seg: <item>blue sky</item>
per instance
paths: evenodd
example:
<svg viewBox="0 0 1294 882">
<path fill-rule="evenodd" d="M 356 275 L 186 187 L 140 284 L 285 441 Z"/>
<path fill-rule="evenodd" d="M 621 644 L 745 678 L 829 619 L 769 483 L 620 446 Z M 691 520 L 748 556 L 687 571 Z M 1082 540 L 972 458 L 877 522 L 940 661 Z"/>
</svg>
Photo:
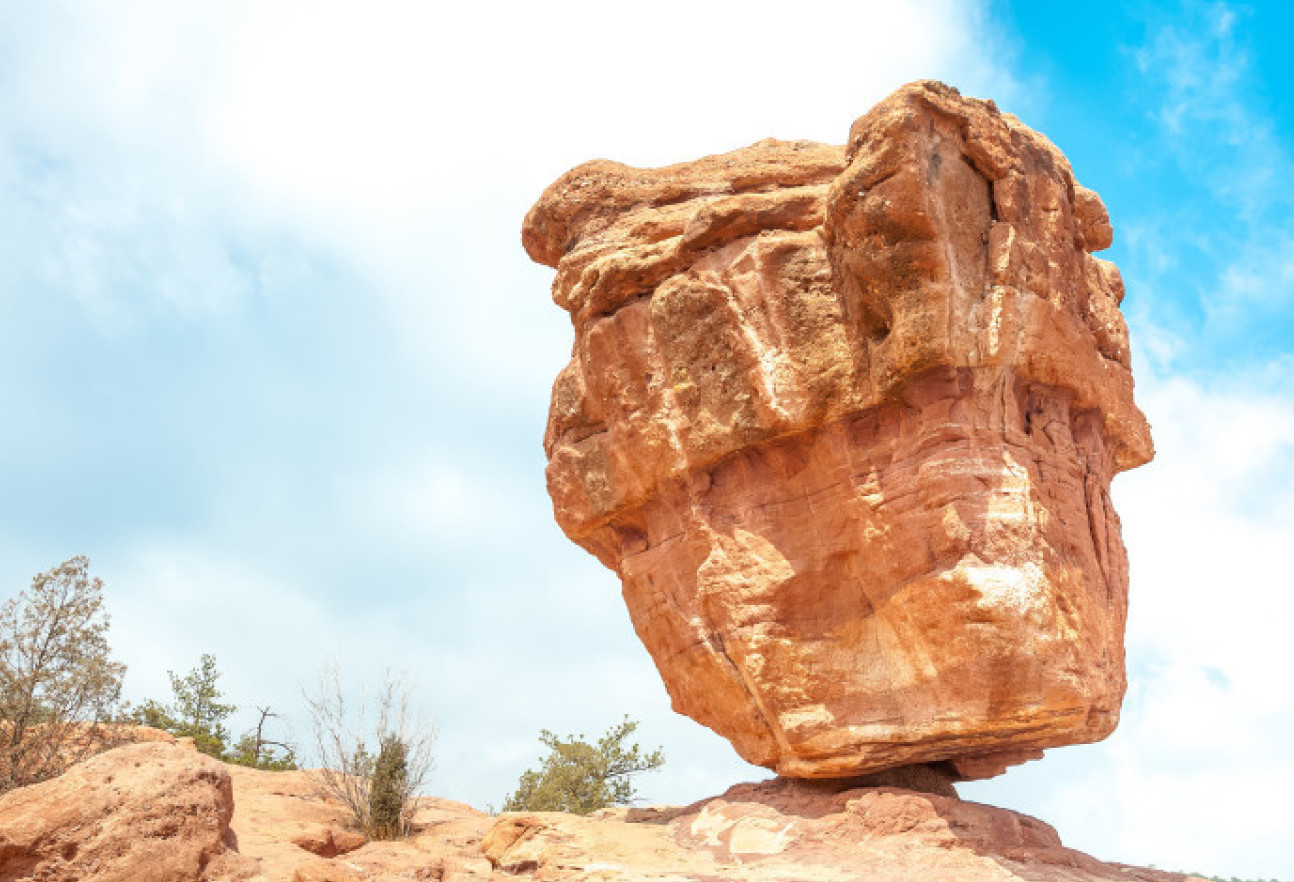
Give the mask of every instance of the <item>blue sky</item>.
<svg viewBox="0 0 1294 882">
<path fill-rule="evenodd" d="M 902 82 L 933 76 L 1000 104 L 1052 138 L 1111 209 L 1143 404 L 1155 429 L 1159 459 L 1114 484 L 1133 567 L 1129 695 L 1120 731 L 1102 745 L 1060 750 L 965 794 L 1042 816 L 1072 845 L 1109 859 L 1225 874 L 1294 878 L 1294 823 L 1283 798 L 1294 786 L 1294 698 L 1283 653 L 1294 602 L 1286 554 L 1294 528 L 1294 81 L 1287 45 L 1294 9 L 1289 3 L 710 3 L 658 2 L 651 17 L 617 18 L 604 3 L 482 4 L 448 11 L 417 3 L 0 3 L 0 484 L 0 594 L 19 591 L 35 572 L 85 552 L 104 581 L 130 697 L 166 697 L 166 675 L 214 652 L 234 702 L 275 706 L 303 741 L 300 692 L 333 657 L 354 683 L 374 683 L 385 666 L 409 671 L 440 731 L 436 792 L 480 805 L 499 802 L 538 752 L 539 728 L 595 733 L 629 712 L 670 763 L 641 783 L 648 799 L 680 803 L 754 776 L 722 740 L 672 712 L 652 665 L 630 629 L 614 577 L 559 534 L 543 488 L 541 438 L 550 382 L 570 351 L 569 323 L 547 297 L 552 271 L 529 264 L 518 243 L 521 217 L 545 185 L 575 163 L 599 156 L 650 166 L 734 148 L 768 136 L 842 142 L 852 120 Z"/>
</svg>

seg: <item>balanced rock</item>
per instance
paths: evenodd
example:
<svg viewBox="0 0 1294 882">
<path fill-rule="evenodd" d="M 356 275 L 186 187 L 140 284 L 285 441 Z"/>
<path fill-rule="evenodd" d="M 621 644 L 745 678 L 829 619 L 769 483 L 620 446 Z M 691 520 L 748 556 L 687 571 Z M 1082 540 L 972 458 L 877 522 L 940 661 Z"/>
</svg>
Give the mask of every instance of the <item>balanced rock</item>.
<svg viewBox="0 0 1294 882">
<path fill-rule="evenodd" d="M 526 218 L 522 239 L 531 258 L 557 269 L 552 295 L 574 320 L 574 355 L 555 382 L 545 442 L 549 491 L 561 529 L 619 574 L 634 626 L 655 660 L 676 708 L 728 738 L 745 759 L 793 777 L 847 777 L 915 763 L 944 763 L 959 778 L 988 777 L 1051 746 L 1099 740 L 1114 730 L 1123 696 L 1127 563 L 1109 493 L 1111 477 L 1152 457 L 1148 425 L 1134 404 L 1121 275 L 1093 254 L 1113 240 L 1107 212 L 1096 194 L 1078 184 L 1059 149 L 1011 116 L 936 82 L 904 86 L 853 124 L 846 147 L 767 140 L 733 152 L 654 170 L 599 160 L 577 167 L 548 188 Z"/>
<path fill-rule="evenodd" d="M 0 881 L 38 879 L 47 882 L 190 882 L 243 879 L 256 875 L 256 863 L 239 855 L 230 826 L 234 805 L 230 775 L 225 764 L 179 745 L 155 742 L 133 744 L 108 751 L 72 767 L 62 775 L 45 782 L 13 790 L 0 799 Z"/>
</svg>

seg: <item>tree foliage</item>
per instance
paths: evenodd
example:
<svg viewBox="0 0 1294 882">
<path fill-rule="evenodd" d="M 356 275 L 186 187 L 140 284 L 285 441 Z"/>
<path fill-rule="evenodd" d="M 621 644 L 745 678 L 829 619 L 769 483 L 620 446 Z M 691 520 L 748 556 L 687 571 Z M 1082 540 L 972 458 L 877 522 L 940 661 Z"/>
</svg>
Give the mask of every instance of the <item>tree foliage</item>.
<svg viewBox="0 0 1294 882">
<path fill-rule="evenodd" d="M 321 768 L 310 772 L 319 790 L 343 803 L 350 813 L 353 826 L 371 839 L 392 839 L 407 836 L 411 830 L 416 794 L 429 777 L 433 764 L 434 727 L 422 721 L 413 707 L 413 689 L 407 681 L 386 675 L 375 703 L 361 693 L 353 703 L 343 689 L 339 672 L 334 664 L 321 673 L 318 691 L 305 696 L 312 726 L 315 749 Z"/>
<path fill-rule="evenodd" d="M 236 705 L 220 702 L 224 695 L 217 686 L 220 676 L 214 655 L 203 653 L 197 667 L 182 677 L 168 671 L 175 702 L 173 709 L 174 734 L 193 738 L 198 751 L 222 759 L 230 737 L 224 721 L 237 710 Z"/>
<path fill-rule="evenodd" d="M 393 735 L 388 735 L 382 739 L 380 750 L 374 765 L 369 794 L 369 816 L 374 839 L 396 839 L 402 835 L 405 818 L 405 804 L 408 786 L 408 749 L 404 741 Z"/>
<path fill-rule="evenodd" d="M 517 790 L 505 800 L 504 811 L 560 811 L 583 815 L 605 807 L 631 803 L 636 793 L 632 779 L 635 774 L 660 768 L 664 763 L 664 754 L 659 748 L 649 753 L 644 752 L 638 744 L 625 744 L 639 724 L 626 716 L 622 722 L 612 727 L 595 743 L 586 742 L 583 735 L 571 735 L 564 739 L 547 730 L 541 731 L 540 740 L 550 750 L 538 770 L 527 770 L 520 778 Z"/>
<path fill-rule="evenodd" d="M 231 763 L 271 771 L 293 770 L 297 768 L 294 745 L 271 739 L 265 736 L 265 727 L 268 720 L 278 716 L 268 707 L 258 707 L 259 719 L 255 728 L 243 734 L 231 750 L 225 752 L 222 758 Z"/>
<path fill-rule="evenodd" d="M 192 738 L 198 750 L 226 762 L 269 770 L 296 769 L 295 752 L 292 745 L 266 738 L 265 727 L 268 719 L 278 717 L 268 708 L 258 708 L 260 716 L 256 727 L 243 734 L 233 746 L 229 745 L 230 735 L 224 721 L 238 709 L 235 705 L 222 701 L 224 694 L 217 684 L 221 676 L 214 655 L 203 653 L 197 666 L 183 676 L 168 670 L 174 701 L 169 705 L 150 699 L 135 707 L 129 716 L 131 722 L 164 730 L 178 736 Z"/>
<path fill-rule="evenodd" d="M 0 606 L 0 792 L 53 777 L 103 743 L 96 729 L 99 723 L 109 719 L 118 700 L 125 666 L 111 659 L 107 637 L 109 618 L 102 608 L 102 581 L 89 575 L 89 559 L 80 555 L 34 577 L 30 588 Z"/>
</svg>

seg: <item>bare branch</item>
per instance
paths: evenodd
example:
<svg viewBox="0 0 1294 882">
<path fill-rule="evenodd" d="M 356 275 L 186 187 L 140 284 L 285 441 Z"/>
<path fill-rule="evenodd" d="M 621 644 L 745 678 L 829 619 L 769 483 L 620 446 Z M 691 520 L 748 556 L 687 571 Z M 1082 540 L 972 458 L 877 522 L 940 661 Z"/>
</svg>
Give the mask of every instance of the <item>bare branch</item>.
<svg viewBox="0 0 1294 882">
<path fill-rule="evenodd" d="M 362 693 L 354 705 L 347 701 L 337 667 L 334 662 L 321 671 L 316 693 L 304 696 L 311 722 L 316 756 L 322 767 L 308 772 L 322 792 L 339 800 L 346 806 L 357 829 L 374 838 L 392 833 L 403 837 L 410 831 L 416 795 L 429 778 L 433 765 L 434 727 L 424 723 L 414 709 L 412 687 L 406 679 L 395 677 L 389 672 L 384 676 L 375 706 L 371 706 Z M 405 769 L 400 782 L 400 819 L 394 830 L 376 829 L 371 807 L 374 774 L 382 747 L 392 739 L 403 745 Z M 367 724 L 370 714 L 375 716 L 372 727 Z"/>
</svg>

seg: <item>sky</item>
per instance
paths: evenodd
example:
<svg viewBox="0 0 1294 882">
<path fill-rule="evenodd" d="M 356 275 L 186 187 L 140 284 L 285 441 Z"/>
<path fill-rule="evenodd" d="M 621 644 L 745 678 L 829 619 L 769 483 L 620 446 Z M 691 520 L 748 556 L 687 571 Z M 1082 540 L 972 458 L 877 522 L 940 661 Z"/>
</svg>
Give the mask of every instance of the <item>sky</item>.
<svg viewBox="0 0 1294 882">
<path fill-rule="evenodd" d="M 237 730 L 253 724 L 257 705 L 281 711 L 280 735 L 308 741 L 302 694 L 333 661 L 354 689 L 375 687 L 385 670 L 406 671 L 438 733 L 434 793 L 496 807 L 540 754 L 540 729 L 595 735 L 630 714 L 645 746 L 663 746 L 668 764 L 639 782 L 646 800 L 685 803 L 764 774 L 740 761 L 724 740 L 673 712 L 655 669 L 631 630 L 614 575 L 560 534 L 544 489 L 541 440 L 551 381 L 570 353 L 570 319 L 549 300 L 552 271 L 529 263 L 519 244 L 521 218 L 546 185 L 571 166 L 598 156 L 649 167 L 736 148 L 768 136 L 843 143 L 851 121 L 903 82 L 932 77 L 996 102 L 1054 140 L 1111 210 L 1132 335 L 1138 400 L 1154 427 L 1158 458 L 1113 484 L 1132 566 L 1128 693 L 1120 729 L 1103 744 L 1063 749 L 961 793 L 1047 819 L 1070 845 L 1105 859 L 1230 876 L 1293 878 L 1294 698 L 1287 651 L 1294 596 L 1287 556 L 1294 530 L 1294 71 L 1294 3 L 1198 2 L 1047 4 L 1020 2 L 656 2 L 646 8 L 554 0 L 548 3 L 79 2 L 0 0 L 0 569 L 0 599 L 24 589 L 34 574 L 83 553 L 102 580 L 129 699 L 169 698 L 167 671 L 185 672 L 214 653 Z"/>
</svg>

